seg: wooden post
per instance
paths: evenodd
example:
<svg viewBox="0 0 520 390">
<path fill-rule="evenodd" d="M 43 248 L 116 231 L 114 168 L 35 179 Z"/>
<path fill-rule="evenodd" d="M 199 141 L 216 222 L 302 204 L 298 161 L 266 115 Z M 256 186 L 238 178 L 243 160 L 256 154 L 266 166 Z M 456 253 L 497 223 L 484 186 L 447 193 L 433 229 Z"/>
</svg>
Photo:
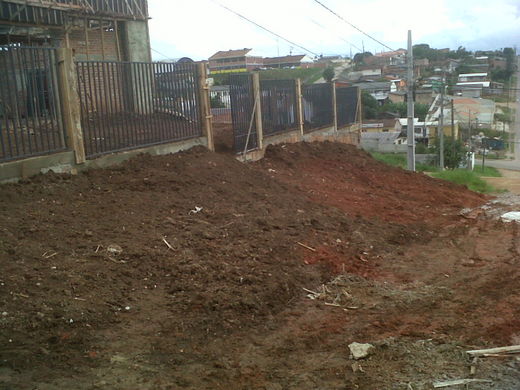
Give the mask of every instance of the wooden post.
<svg viewBox="0 0 520 390">
<path fill-rule="evenodd" d="M 301 79 L 296 79 L 296 90 L 297 108 L 297 112 L 298 122 L 300 133 L 302 139 L 303 141 L 304 133 L 304 118 L 303 105 L 302 84 Z"/>
<path fill-rule="evenodd" d="M 358 95 L 357 108 L 358 106 L 357 115 L 357 120 L 359 128 L 358 131 L 358 145 L 362 144 L 361 143 L 361 136 L 363 129 L 363 114 L 362 97 L 362 93 L 360 88 L 358 86 Z"/>
<path fill-rule="evenodd" d="M 203 129 L 204 136 L 207 138 L 208 148 L 211 152 L 215 150 L 214 145 L 214 141 L 212 123 L 212 118 L 210 104 L 210 98 L 209 87 L 207 81 L 207 68 L 205 63 L 201 62 L 198 65 L 198 74 L 199 78 L 198 82 L 199 92 L 199 104 L 200 110 L 201 122 Z"/>
<path fill-rule="evenodd" d="M 256 102 L 257 102 L 256 107 L 255 115 L 257 136 L 258 138 L 258 149 L 263 149 L 263 134 L 262 113 L 261 100 L 260 79 L 258 73 L 253 73 L 253 95 Z"/>
<path fill-rule="evenodd" d="M 337 101 L 336 86 L 336 82 L 332 80 L 331 84 L 332 92 L 333 109 L 334 125 L 334 129 L 335 133 L 338 133 L 338 120 Z"/>
<path fill-rule="evenodd" d="M 86 162 L 86 158 L 83 137 L 81 122 L 81 110 L 78 89 L 76 70 L 73 57 L 73 50 L 66 48 L 57 49 L 57 56 L 59 83 L 61 101 L 64 124 L 67 134 L 69 146 L 75 152 L 75 160 L 77 164 L 82 164 Z"/>
</svg>

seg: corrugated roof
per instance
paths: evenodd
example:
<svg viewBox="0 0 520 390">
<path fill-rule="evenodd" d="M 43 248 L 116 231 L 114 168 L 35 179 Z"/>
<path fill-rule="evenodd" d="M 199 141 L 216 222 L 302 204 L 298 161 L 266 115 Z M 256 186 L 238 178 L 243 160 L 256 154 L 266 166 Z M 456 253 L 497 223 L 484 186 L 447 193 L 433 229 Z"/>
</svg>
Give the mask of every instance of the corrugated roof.
<svg viewBox="0 0 520 390">
<path fill-rule="evenodd" d="M 487 77 L 488 75 L 488 73 L 468 73 L 466 74 L 459 74 L 459 78 L 464 77 Z"/>
<path fill-rule="evenodd" d="M 267 65 L 272 65 L 282 63 L 294 63 L 301 62 L 301 61 L 305 56 L 305 54 L 301 55 L 289 55 L 285 56 L 277 57 L 264 58 L 264 64 Z"/>
<path fill-rule="evenodd" d="M 219 51 L 210 57 L 209 60 L 215 60 L 219 59 L 228 58 L 242 57 L 248 54 L 252 49 L 245 48 L 243 49 L 233 50 L 223 51 Z"/>
</svg>

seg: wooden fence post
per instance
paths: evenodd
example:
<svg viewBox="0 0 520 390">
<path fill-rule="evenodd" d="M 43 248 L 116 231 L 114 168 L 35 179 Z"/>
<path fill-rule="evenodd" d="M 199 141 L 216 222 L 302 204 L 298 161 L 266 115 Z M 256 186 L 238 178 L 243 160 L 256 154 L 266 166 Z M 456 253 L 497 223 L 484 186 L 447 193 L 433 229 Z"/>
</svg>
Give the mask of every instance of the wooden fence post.
<svg viewBox="0 0 520 390">
<path fill-rule="evenodd" d="M 303 140 L 304 134 L 304 118 L 303 105 L 302 84 L 301 79 L 296 79 L 296 89 L 297 109 L 297 113 L 298 123 L 301 137 Z"/>
<path fill-rule="evenodd" d="M 361 144 L 361 136 L 363 129 L 363 112 L 362 99 L 362 95 L 361 88 L 358 87 L 358 104 L 357 116 L 358 116 L 357 120 L 359 128 L 358 131 L 358 145 Z"/>
<path fill-rule="evenodd" d="M 333 81 L 331 82 L 332 94 L 333 107 L 334 123 L 334 130 L 337 134 L 338 132 L 338 119 L 337 100 L 336 87 L 336 83 L 337 82 Z"/>
<path fill-rule="evenodd" d="M 201 121 L 203 128 L 203 132 L 207 140 L 209 150 L 214 152 L 214 140 L 212 124 L 212 120 L 210 100 L 210 96 L 209 87 L 207 81 L 207 67 L 205 63 L 201 62 L 198 65 L 198 74 L 199 78 L 198 82 L 199 92 L 199 105 L 200 111 Z"/>
<path fill-rule="evenodd" d="M 263 149 L 263 128 L 262 117 L 261 96 L 260 79 L 258 73 L 253 73 L 253 92 L 254 98 L 256 102 L 256 109 L 255 113 L 256 117 L 256 128 L 258 139 L 258 149 Z"/>
<path fill-rule="evenodd" d="M 86 158 L 83 134 L 81 123 L 81 109 L 78 90 L 78 83 L 72 48 L 59 48 L 57 52 L 58 73 L 59 87 L 61 100 L 63 120 L 67 135 L 69 146 L 75 152 L 75 160 L 77 164 L 82 164 L 86 162 Z"/>
</svg>

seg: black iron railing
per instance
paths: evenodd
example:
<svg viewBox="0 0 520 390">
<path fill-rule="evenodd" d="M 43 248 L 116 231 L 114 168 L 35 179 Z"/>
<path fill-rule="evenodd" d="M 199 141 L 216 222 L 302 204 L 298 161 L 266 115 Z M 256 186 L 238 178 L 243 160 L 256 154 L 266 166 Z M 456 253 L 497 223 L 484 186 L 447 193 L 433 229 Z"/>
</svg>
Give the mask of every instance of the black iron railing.
<svg viewBox="0 0 520 390">
<path fill-rule="evenodd" d="M 255 105 L 255 99 L 253 91 L 252 75 L 248 74 L 237 74 L 230 76 L 230 92 L 232 112 L 232 119 L 234 134 L 234 149 L 238 154 L 246 150 L 252 150 L 258 148 L 258 138 L 256 128 L 256 124 L 253 116 Z"/>
<path fill-rule="evenodd" d="M 198 86 L 198 69 L 196 64 L 150 63 L 140 63 L 97 61 L 77 62 L 77 71 L 81 108 L 81 118 L 87 159 L 108 153 L 199 137 L 203 134 L 200 117 L 200 94 Z"/>
<path fill-rule="evenodd" d="M 65 134 L 63 128 L 59 90 L 55 49 L 39 47 L 24 47 L 14 46 L 0 46 L 0 161 L 6 161 L 40 155 L 64 150 L 66 146 Z"/>
<path fill-rule="evenodd" d="M 358 87 L 343 87 L 336 89 L 337 115 L 337 123 L 339 128 L 355 123 L 357 119 L 358 105 Z"/>
<path fill-rule="evenodd" d="M 322 84 L 305 85 L 302 89 L 303 101 L 304 131 L 310 131 L 329 126 L 333 126 L 334 122 L 334 110 L 332 84 Z"/>
<path fill-rule="evenodd" d="M 293 130 L 298 128 L 297 110 L 296 84 L 295 80 L 263 80 L 260 82 L 261 96 L 262 118 L 262 126 L 264 135 L 267 136 L 288 131 Z"/>
</svg>

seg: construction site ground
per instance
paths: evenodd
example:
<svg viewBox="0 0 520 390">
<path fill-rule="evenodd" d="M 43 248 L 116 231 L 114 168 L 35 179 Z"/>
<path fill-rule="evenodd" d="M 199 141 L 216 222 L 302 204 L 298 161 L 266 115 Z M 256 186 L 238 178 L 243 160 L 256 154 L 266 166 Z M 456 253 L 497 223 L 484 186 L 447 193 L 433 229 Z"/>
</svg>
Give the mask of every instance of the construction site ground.
<svg viewBox="0 0 520 390">
<path fill-rule="evenodd" d="M 89 171 L 76 176 L 46 174 L 0 188 L 0 389 L 111 389 L 340 390 L 432 389 L 435 382 L 466 378 L 488 380 L 467 385 L 469 389 L 520 389 L 520 362 L 515 354 L 470 360 L 467 350 L 520 344 L 520 232 L 518 224 L 501 222 L 503 212 L 520 209 L 519 199 L 511 193 L 489 198 L 450 183 L 384 165 L 354 147 L 330 142 L 269 147 L 263 161 L 243 165 L 230 154 L 212 153 L 202 148 L 163 157 L 140 156 L 112 169 Z M 373 344 L 371 356 L 357 361 L 350 356 L 349 345 L 354 342 Z"/>
</svg>

